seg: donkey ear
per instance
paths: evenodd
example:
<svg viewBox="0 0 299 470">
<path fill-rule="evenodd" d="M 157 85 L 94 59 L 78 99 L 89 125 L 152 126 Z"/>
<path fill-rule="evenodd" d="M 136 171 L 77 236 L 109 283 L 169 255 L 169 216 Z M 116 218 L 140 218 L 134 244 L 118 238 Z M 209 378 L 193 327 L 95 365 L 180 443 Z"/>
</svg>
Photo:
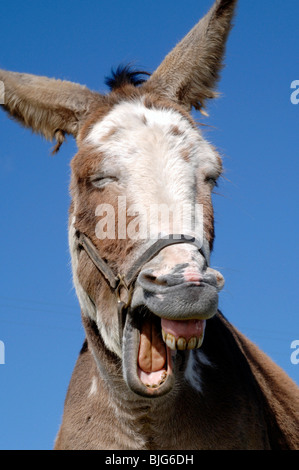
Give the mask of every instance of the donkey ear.
<svg viewBox="0 0 299 470">
<path fill-rule="evenodd" d="M 237 0 L 217 0 L 209 12 L 167 56 L 159 67 L 153 74 L 145 86 L 166 97 L 182 105 L 190 112 L 193 105 L 195 109 L 199 109 L 204 106 L 206 99 L 213 98 L 217 95 L 213 90 L 218 80 L 224 54 L 226 41 L 231 27 L 231 22 L 237 2 Z"/>
<path fill-rule="evenodd" d="M 9 114 L 23 125 L 30 128 L 35 132 L 39 133 L 49 140 L 56 139 L 57 143 L 54 149 L 53 153 L 59 150 L 60 145 L 63 143 L 65 134 L 70 134 L 76 137 L 80 127 L 80 123 L 88 113 L 93 104 L 101 99 L 101 95 L 89 90 L 84 86 L 66 81 L 51 79 L 44 77 L 0 70 L 0 80 L 4 85 L 4 102 L 3 107 Z"/>
</svg>

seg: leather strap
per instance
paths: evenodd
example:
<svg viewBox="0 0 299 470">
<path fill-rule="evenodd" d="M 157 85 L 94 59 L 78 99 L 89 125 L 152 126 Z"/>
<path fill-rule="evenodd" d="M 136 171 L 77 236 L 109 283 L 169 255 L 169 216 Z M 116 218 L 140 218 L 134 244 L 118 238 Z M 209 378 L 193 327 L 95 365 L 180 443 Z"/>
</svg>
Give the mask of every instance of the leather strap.
<svg viewBox="0 0 299 470">
<path fill-rule="evenodd" d="M 78 231 L 77 230 L 78 246 L 82 247 L 95 265 L 108 282 L 111 288 L 118 293 L 121 287 L 125 287 L 129 292 L 140 271 L 144 264 L 145 264 L 155 257 L 161 250 L 168 246 L 176 244 L 188 243 L 196 246 L 209 266 L 209 259 L 207 251 L 207 247 L 204 247 L 203 243 L 193 237 L 191 237 L 181 234 L 176 235 L 172 234 L 158 239 L 137 259 L 131 267 L 126 275 L 120 275 L 122 274 L 115 275 L 106 261 L 101 258 L 95 246 L 89 238 L 84 234 Z"/>
<path fill-rule="evenodd" d="M 193 237 L 188 236 L 181 234 L 176 235 L 172 234 L 160 238 L 155 241 L 135 262 L 129 270 L 125 279 L 127 284 L 130 285 L 136 278 L 142 266 L 148 262 L 152 259 L 163 249 L 168 246 L 176 244 L 188 243 L 196 246 L 203 256 L 208 264 L 208 257 L 206 252 L 203 248 L 203 243 Z"/>
<path fill-rule="evenodd" d="M 117 303 L 118 321 L 120 344 L 122 341 L 123 329 L 127 310 L 130 306 L 134 282 L 143 266 L 157 255 L 164 248 L 171 245 L 184 243 L 188 243 L 196 246 L 206 261 L 209 266 L 209 249 L 206 239 L 203 244 L 197 239 L 184 235 L 170 235 L 157 239 L 133 264 L 126 275 L 115 275 L 107 263 L 98 253 L 97 249 L 90 239 L 83 233 L 76 231 L 78 247 L 83 248 L 93 263 L 108 282 L 110 286 L 117 296 Z M 125 302 L 120 299 L 120 289 L 123 288 L 127 291 L 127 301 Z"/>
<path fill-rule="evenodd" d="M 78 246 L 81 246 L 83 248 L 94 264 L 108 282 L 113 290 L 115 290 L 119 283 L 119 278 L 114 273 L 109 266 L 106 261 L 105 261 L 100 257 L 96 248 L 90 239 L 85 235 L 77 230 L 76 234 L 78 241 Z"/>
</svg>

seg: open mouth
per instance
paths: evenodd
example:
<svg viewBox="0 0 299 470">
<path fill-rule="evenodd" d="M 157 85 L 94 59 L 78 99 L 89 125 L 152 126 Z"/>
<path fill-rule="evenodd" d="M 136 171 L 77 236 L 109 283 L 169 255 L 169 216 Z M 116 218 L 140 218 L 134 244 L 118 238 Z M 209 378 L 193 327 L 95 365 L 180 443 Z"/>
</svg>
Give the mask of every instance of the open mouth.
<svg viewBox="0 0 299 470">
<path fill-rule="evenodd" d="M 139 395 L 147 397 L 155 397 L 164 395 L 172 389 L 175 380 L 174 367 L 174 361 L 178 351 L 191 350 L 201 347 L 203 341 L 205 328 L 205 320 L 194 319 L 188 320 L 170 320 L 158 317 L 143 307 L 127 313 L 123 336 L 123 357 L 124 377 L 130 389 Z"/>
</svg>

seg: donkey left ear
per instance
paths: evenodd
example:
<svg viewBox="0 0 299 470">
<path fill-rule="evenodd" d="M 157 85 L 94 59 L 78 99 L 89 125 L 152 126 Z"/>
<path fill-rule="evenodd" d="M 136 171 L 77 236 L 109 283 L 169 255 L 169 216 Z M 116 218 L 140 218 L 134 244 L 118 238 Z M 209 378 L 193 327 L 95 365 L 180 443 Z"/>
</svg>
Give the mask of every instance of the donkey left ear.
<svg viewBox="0 0 299 470">
<path fill-rule="evenodd" d="M 157 93 L 180 104 L 190 112 L 192 105 L 196 110 L 204 107 L 205 101 L 216 96 L 214 88 L 218 79 L 225 50 L 225 46 L 237 2 L 237 0 L 216 0 L 210 11 L 166 57 L 162 63 L 144 86 L 145 89 L 153 90 Z"/>
<path fill-rule="evenodd" d="M 39 133 L 49 140 L 56 139 L 57 143 L 54 149 L 53 153 L 57 152 L 63 142 L 65 134 L 70 134 L 76 137 L 80 127 L 80 122 L 86 117 L 94 103 L 99 102 L 102 98 L 100 94 L 91 91 L 84 86 L 75 83 L 27 74 L 25 74 L 0 70 L 0 80 L 4 85 L 4 102 L 3 107 L 11 116 L 25 126 L 30 128 L 35 132 Z"/>
</svg>

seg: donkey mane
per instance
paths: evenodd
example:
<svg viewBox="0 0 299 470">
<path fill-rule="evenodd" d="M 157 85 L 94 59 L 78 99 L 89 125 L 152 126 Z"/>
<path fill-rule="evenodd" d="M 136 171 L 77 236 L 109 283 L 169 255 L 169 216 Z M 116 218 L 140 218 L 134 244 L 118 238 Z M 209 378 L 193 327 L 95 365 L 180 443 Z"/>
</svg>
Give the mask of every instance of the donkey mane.
<svg viewBox="0 0 299 470">
<path fill-rule="evenodd" d="M 135 70 L 131 64 L 124 65 L 120 64 L 116 70 L 111 69 L 111 76 L 105 77 L 105 84 L 109 87 L 110 91 L 114 91 L 126 85 L 130 84 L 136 87 L 138 87 L 148 80 L 142 77 L 143 75 L 150 76 L 151 74 L 145 71 Z"/>
</svg>

